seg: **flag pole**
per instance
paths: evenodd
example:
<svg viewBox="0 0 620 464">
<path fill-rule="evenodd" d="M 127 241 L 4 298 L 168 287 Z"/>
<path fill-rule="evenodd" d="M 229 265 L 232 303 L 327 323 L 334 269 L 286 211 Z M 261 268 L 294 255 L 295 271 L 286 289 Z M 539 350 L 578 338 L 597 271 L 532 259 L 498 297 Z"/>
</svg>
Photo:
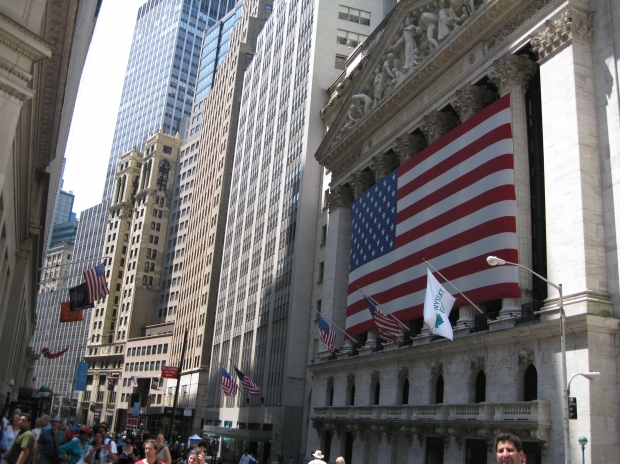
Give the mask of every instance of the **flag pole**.
<svg viewBox="0 0 620 464">
<path fill-rule="evenodd" d="M 348 334 L 342 329 L 334 323 L 328 318 L 313 307 L 312 308 L 313 310 L 323 318 L 325 319 L 332 325 L 339 330 L 347 337 L 355 343 L 356 343 L 357 345 L 358 341 Z"/>
<path fill-rule="evenodd" d="M 485 315 L 485 313 L 476 305 L 464 294 L 450 281 L 444 276 L 433 266 L 428 261 L 423 258 L 423 260 L 433 271 L 437 272 L 437 274 L 443 278 L 445 282 L 449 284 L 461 295 L 481 314 Z"/>
<path fill-rule="evenodd" d="M 188 339 L 189 330 L 186 327 L 183 342 L 180 362 L 178 366 L 177 381 L 173 403 L 172 416 L 168 431 L 168 442 L 172 444 L 172 436 L 175 419 L 176 412 L 181 379 L 181 374 L 183 367 Z"/>
<path fill-rule="evenodd" d="M 375 304 L 381 308 L 389 314 L 392 318 L 398 322 L 405 332 L 411 332 L 411 329 L 408 327 L 395 316 L 388 310 L 379 303 L 371 296 L 369 295 L 360 288 L 358 286 L 358 289 L 362 294 L 370 299 Z"/>
</svg>

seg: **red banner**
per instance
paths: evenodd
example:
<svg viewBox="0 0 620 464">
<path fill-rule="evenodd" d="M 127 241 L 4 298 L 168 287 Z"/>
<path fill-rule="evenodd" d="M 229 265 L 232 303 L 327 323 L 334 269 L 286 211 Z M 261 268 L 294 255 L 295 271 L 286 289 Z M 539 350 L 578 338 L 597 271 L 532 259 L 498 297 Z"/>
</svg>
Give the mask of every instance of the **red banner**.
<svg viewBox="0 0 620 464">
<path fill-rule="evenodd" d="M 161 377 L 163 378 L 176 379 L 178 378 L 178 367 L 170 366 L 163 366 L 162 369 Z"/>
</svg>

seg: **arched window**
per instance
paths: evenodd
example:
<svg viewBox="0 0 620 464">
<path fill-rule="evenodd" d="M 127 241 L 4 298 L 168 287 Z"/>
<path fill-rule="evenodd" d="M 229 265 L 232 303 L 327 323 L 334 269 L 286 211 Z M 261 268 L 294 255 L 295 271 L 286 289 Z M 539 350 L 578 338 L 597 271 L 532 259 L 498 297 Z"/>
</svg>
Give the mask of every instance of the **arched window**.
<svg viewBox="0 0 620 464">
<path fill-rule="evenodd" d="M 334 390 L 333 385 L 331 388 L 330 386 L 329 397 L 329 406 L 333 406 Z"/>
<path fill-rule="evenodd" d="M 378 381 L 375 385 L 374 398 L 374 405 L 379 405 L 380 397 L 380 384 Z"/>
<path fill-rule="evenodd" d="M 170 164 L 167 160 L 162 160 L 159 164 L 159 169 L 158 173 L 157 186 L 159 191 L 165 191 L 167 187 L 168 180 L 170 168 Z"/>
<path fill-rule="evenodd" d="M 407 378 L 405 378 L 402 388 L 402 404 L 404 405 L 408 404 L 409 392 L 409 382 Z"/>
<path fill-rule="evenodd" d="M 530 401 L 537 400 L 537 371 L 534 365 L 530 364 L 526 369 L 524 373 L 524 401 Z"/>
<path fill-rule="evenodd" d="M 350 391 L 350 406 L 354 406 L 355 398 L 355 385 L 352 385 Z"/>
<path fill-rule="evenodd" d="M 435 404 L 438 404 L 443 403 L 444 391 L 444 380 L 442 375 L 439 375 L 436 382 L 435 391 Z"/>
<path fill-rule="evenodd" d="M 475 402 L 478 403 L 485 402 L 486 394 L 486 376 L 483 370 L 480 370 L 476 377 L 475 398 Z"/>
</svg>

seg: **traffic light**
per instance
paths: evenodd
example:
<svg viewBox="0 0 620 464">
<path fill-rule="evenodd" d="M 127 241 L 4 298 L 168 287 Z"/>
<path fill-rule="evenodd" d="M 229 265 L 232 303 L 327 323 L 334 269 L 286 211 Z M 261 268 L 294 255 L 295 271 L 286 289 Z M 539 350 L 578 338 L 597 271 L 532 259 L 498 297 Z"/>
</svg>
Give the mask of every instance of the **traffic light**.
<svg viewBox="0 0 620 464">
<path fill-rule="evenodd" d="M 577 401 L 576 397 L 568 397 L 568 407 L 569 419 L 574 420 L 578 419 L 577 412 Z"/>
<path fill-rule="evenodd" d="M 115 386 L 118 380 L 118 379 L 114 377 L 109 377 L 111 378 L 108 378 L 107 390 L 112 391 L 115 389 Z"/>
</svg>

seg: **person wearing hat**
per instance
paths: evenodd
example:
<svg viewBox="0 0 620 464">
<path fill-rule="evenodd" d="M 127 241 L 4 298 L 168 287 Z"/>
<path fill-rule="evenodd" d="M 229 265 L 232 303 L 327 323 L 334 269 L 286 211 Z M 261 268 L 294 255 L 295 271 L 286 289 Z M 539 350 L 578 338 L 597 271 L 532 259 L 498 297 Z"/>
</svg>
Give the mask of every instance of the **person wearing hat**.
<svg viewBox="0 0 620 464">
<path fill-rule="evenodd" d="M 89 447 L 88 439 L 90 438 L 91 429 L 84 427 L 79 429 L 77 441 L 74 439 L 59 447 L 59 455 L 60 459 L 71 464 L 77 464 L 87 454 Z"/>
<path fill-rule="evenodd" d="M 66 443 L 67 439 L 66 434 L 60 430 L 61 420 L 58 416 L 51 417 L 51 429 L 48 430 L 44 429 L 42 430 L 34 450 L 33 459 L 33 464 L 59 464 L 59 448 Z"/>
<path fill-rule="evenodd" d="M 321 450 L 316 450 L 312 455 L 315 459 L 308 464 L 325 464 L 323 460 L 324 459 L 324 455 L 322 454 Z"/>
</svg>

